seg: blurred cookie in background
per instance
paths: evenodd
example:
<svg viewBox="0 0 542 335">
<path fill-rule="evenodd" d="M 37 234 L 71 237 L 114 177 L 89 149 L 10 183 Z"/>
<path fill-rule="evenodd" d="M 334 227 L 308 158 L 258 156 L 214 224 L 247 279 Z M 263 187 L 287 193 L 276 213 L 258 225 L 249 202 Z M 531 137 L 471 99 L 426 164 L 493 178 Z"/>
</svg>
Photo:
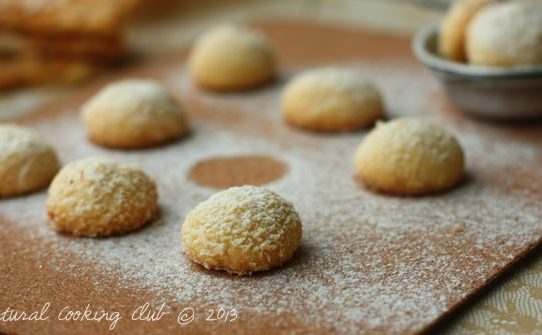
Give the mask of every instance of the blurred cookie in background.
<svg viewBox="0 0 542 335">
<path fill-rule="evenodd" d="M 474 17 L 487 6 L 497 3 L 500 0 L 457 0 L 452 3 L 440 26 L 440 35 L 438 48 L 441 55 L 450 60 L 455 61 L 462 62 L 466 61 L 465 38 L 467 28 Z"/>
<path fill-rule="evenodd" d="M 467 58 L 471 64 L 494 67 L 507 67 L 530 66 L 542 64 L 542 2 L 538 0 L 534 1 L 521 0 L 505 2 L 489 7 L 476 16 L 467 31 L 466 44 Z"/>
<path fill-rule="evenodd" d="M 113 36 L 119 33 L 123 26 L 123 20 L 135 4 L 135 0 L 117 0 L 113 1 L 105 0 L 0 0 L 0 27 L 16 31 L 39 34 L 74 35 L 80 35 L 84 34 L 88 37 L 95 36 Z"/>
<path fill-rule="evenodd" d="M 136 0 L 119 0 L 115 1 L 101 0 L 0 0 L 0 89 L 4 89 L 22 86 L 52 83 L 71 83 L 83 80 L 102 69 L 118 62 L 127 56 L 127 48 L 124 42 L 124 26 Z"/>
</svg>

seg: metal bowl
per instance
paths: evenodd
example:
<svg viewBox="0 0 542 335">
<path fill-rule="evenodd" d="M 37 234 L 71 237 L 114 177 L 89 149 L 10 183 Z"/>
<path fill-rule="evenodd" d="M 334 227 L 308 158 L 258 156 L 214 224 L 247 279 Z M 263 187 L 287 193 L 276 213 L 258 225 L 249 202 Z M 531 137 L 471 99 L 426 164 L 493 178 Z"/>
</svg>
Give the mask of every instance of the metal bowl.
<svg viewBox="0 0 542 335">
<path fill-rule="evenodd" d="M 413 43 L 413 49 L 417 58 L 432 70 L 435 75 L 443 82 L 446 92 L 456 106 L 466 112 L 486 117 L 502 119 L 522 119 L 538 117 L 542 116 L 542 65 L 511 68 L 499 68 L 475 66 L 446 60 L 437 54 L 438 24 L 431 24 L 418 32 Z"/>
</svg>

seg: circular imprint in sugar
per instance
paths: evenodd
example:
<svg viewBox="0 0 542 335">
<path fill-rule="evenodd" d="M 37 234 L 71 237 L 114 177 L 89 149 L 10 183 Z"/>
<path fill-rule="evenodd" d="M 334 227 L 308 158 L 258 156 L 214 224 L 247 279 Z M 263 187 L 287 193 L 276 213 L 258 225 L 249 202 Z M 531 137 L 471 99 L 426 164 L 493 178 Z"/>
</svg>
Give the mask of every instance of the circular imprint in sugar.
<svg viewBox="0 0 542 335">
<path fill-rule="evenodd" d="M 157 206 L 158 196 L 154 181 L 145 173 L 137 167 L 121 163 L 108 159 L 91 157 L 73 162 L 65 166 L 54 179 L 50 186 L 46 205 L 48 216 L 54 229 L 59 232 L 69 233 L 78 236 L 106 236 L 124 233 L 137 229 L 153 219 L 157 213 Z"/>
<path fill-rule="evenodd" d="M 109 84 L 82 106 L 81 114 L 89 137 L 93 142 L 107 147 L 128 149 L 154 146 L 171 141 L 187 133 L 188 129 L 187 118 L 179 102 L 158 83 L 152 80 L 128 79 Z"/>
<path fill-rule="evenodd" d="M 58 171 L 60 166 L 57 156 L 53 148 L 42 138 L 37 134 L 27 128 L 10 124 L 2 124 L 0 127 L 0 197 L 5 197 L 23 194 L 39 190 L 47 186 Z"/>
<path fill-rule="evenodd" d="M 506 67 L 524 66 L 542 64 L 542 3 L 531 1 L 512 1 L 488 7 L 477 15 L 470 24 L 467 34 L 467 55 L 470 63 L 483 66 Z"/>
<path fill-rule="evenodd" d="M 264 188 L 253 186 L 243 186 L 230 188 L 215 194 L 188 213 L 182 227 L 182 236 L 183 250 L 193 261 L 202 265 L 208 269 L 224 270 L 230 273 L 241 274 L 250 274 L 254 272 L 268 270 L 281 265 L 290 259 L 300 244 L 302 233 L 302 226 L 300 218 L 293 205 L 275 193 Z"/>
<path fill-rule="evenodd" d="M 290 124 L 302 128 L 319 131 L 348 131 L 370 126 L 383 115 L 383 106 L 380 93 L 373 83 L 367 80 L 354 70 L 341 68 L 323 68 L 306 71 L 296 76 L 286 87 L 282 96 L 282 111 L 285 118 Z"/>
<path fill-rule="evenodd" d="M 243 156 L 216 157 L 203 160 L 196 163 L 191 169 L 188 176 L 189 179 L 202 186 L 218 189 L 224 189 L 235 186 L 250 185 L 262 185 L 270 183 L 281 178 L 287 173 L 288 169 L 287 165 L 282 162 L 270 157 L 262 155 L 245 155 Z"/>
<path fill-rule="evenodd" d="M 365 184 L 371 188 L 385 192 L 403 195 L 419 195 L 443 191 L 457 184 L 462 178 L 464 174 L 464 156 L 462 148 L 454 136 L 442 128 L 426 121 L 418 119 L 403 118 L 393 120 L 386 123 L 379 123 L 363 140 L 356 151 L 354 160 L 357 177 Z"/>
<path fill-rule="evenodd" d="M 450 8 L 443 20 L 440 27 L 440 32 L 438 40 L 438 45 L 439 53 L 444 57 L 451 60 L 461 62 L 466 61 L 465 42 L 467 27 L 475 15 L 484 8 L 489 5 L 498 2 L 498 0 L 457 0 L 451 4 Z"/>
<path fill-rule="evenodd" d="M 230 90 L 242 90 L 257 87 L 274 79 L 276 75 L 276 61 L 272 45 L 264 35 L 249 28 L 237 25 L 224 25 L 213 28 L 197 39 L 189 57 L 188 67 L 192 77 L 198 85 L 208 89 L 225 91 Z"/>
</svg>

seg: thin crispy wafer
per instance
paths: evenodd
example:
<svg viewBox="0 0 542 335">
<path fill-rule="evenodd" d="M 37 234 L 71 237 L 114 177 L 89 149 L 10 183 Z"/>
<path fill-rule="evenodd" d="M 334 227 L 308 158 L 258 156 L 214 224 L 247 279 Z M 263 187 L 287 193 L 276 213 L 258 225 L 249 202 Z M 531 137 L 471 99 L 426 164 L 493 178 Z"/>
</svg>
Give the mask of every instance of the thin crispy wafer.
<svg viewBox="0 0 542 335">
<path fill-rule="evenodd" d="M 118 36 L 104 37 L 97 38 L 89 36 L 85 36 L 78 38 L 68 38 L 56 35 L 49 36 L 35 35 L 31 35 L 23 33 L 10 31 L 0 31 L 0 55 L 15 57 L 27 56 L 46 57 L 81 57 L 91 59 L 115 60 L 123 57 L 126 52 L 122 39 Z"/>
<path fill-rule="evenodd" d="M 0 90 L 22 86 L 45 84 L 69 84 L 79 82 L 89 77 L 103 67 L 101 64 L 86 60 L 62 59 L 42 59 L 30 57 L 24 58 L 13 58 L 15 59 L 0 58 Z"/>
</svg>

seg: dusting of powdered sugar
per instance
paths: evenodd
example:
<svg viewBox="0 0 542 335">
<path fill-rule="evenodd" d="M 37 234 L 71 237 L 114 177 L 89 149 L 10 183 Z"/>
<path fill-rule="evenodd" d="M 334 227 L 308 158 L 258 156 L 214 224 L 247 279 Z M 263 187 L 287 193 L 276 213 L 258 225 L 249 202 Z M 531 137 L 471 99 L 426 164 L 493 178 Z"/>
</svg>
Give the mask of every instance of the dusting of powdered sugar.
<svg viewBox="0 0 542 335">
<path fill-rule="evenodd" d="M 476 16 L 469 28 L 469 46 L 472 50 L 469 55 L 483 65 L 483 58 L 488 56 L 491 63 L 491 57 L 506 63 L 502 64 L 488 64 L 492 65 L 531 65 L 540 63 L 542 59 L 542 4 L 537 0 L 529 0 L 525 1 L 511 1 L 489 7 Z M 482 51 L 480 56 L 476 55 L 478 47 Z"/>
<path fill-rule="evenodd" d="M 107 151 L 89 143 L 85 138 L 83 126 L 73 110 L 35 125 L 57 149 L 64 162 L 92 155 L 106 156 L 139 165 L 157 182 L 162 216 L 158 222 L 132 234 L 108 239 L 67 239 L 57 235 L 47 227 L 45 212 L 45 192 L 0 202 L 1 211 L 8 221 L 15 222 L 31 234 L 49 240 L 58 253 L 68 250 L 85 259 L 95 261 L 104 273 L 114 273 L 120 281 L 147 290 L 165 293 L 175 301 L 236 308 L 240 313 L 255 313 L 261 317 L 292 315 L 311 325 L 331 327 L 341 334 L 364 334 L 384 330 L 389 334 L 402 334 L 420 331 L 478 288 L 542 236 L 540 199 L 510 186 L 509 175 L 492 173 L 511 164 L 534 166 L 540 147 L 530 147 L 515 140 L 482 134 L 477 127 L 449 123 L 445 116 L 431 116 L 432 121 L 452 130 L 465 149 L 469 179 L 461 186 L 444 194 L 417 198 L 401 198 L 375 194 L 361 187 L 353 177 L 353 153 L 366 132 L 335 135 L 319 135 L 292 129 L 281 120 L 279 106 L 282 84 L 246 94 L 225 95 L 205 93 L 192 86 L 183 67 L 177 66 L 161 80 L 183 99 L 192 123 L 193 132 L 190 137 L 163 147 L 141 151 Z M 200 187 L 187 178 L 190 168 L 199 161 L 213 156 L 260 154 L 276 158 L 288 164 L 290 172 L 282 178 L 265 186 L 295 204 L 303 223 L 303 238 L 300 249 L 289 264 L 273 272 L 250 276 L 218 276 L 205 271 L 195 271 L 195 266 L 181 252 L 181 225 L 186 213 L 213 194 L 216 190 Z M 436 84 L 411 66 L 400 64 L 360 65 L 346 63 L 340 65 L 355 68 L 376 81 L 383 93 L 390 115 L 424 115 L 423 107 L 436 91 Z M 413 76 L 419 79 L 410 85 Z M 496 149 L 488 152 L 488 145 Z"/>
</svg>

